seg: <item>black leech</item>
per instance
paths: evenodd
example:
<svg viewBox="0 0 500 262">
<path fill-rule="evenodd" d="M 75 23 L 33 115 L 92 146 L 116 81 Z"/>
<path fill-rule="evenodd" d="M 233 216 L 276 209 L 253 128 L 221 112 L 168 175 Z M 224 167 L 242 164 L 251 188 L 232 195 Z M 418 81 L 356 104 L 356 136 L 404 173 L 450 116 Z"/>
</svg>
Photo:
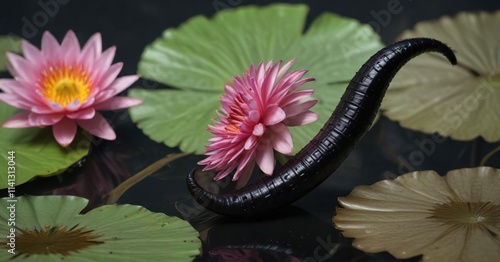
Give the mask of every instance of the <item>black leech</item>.
<svg viewBox="0 0 500 262">
<path fill-rule="evenodd" d="M 272 176 L 267 176 L 253 184 L 231 193 L 225 194 L 213 194 L 203 189 L 194 178 L 195 169 L 187 176 L 187 185 L 190 192 L 195 199 L 206 208 L 222 215 L 242 217 L 257 217 L 295 202 L 320 184 L 334 172 L 351 152 L 372 124 L 390 82 L 401 67 L 414 57 L 426 52 L 438 52 L 442 54 L 453 64 L 457 63 L 456 58 L 452 50 L 440 41 L 428 38 L 414 38 L 397 42 L 379 51 L 366 62 L 354 76 L 333 113 L 318 134 L 299 152 L 279 169 L 275 170 Z"/>
</svg>

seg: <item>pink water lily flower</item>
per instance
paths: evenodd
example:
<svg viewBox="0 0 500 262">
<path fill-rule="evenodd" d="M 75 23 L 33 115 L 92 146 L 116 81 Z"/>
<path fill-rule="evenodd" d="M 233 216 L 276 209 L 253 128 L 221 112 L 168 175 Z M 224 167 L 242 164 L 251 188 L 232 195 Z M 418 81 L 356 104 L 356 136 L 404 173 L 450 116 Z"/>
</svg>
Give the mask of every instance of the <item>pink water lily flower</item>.
<svg viewBox="0 0 500 262">
<path fill-rule="evenodd" d="M 238 180 L 239 187 L 247 183 L 256 163 L 265 174 L 272 175 L 275 165 L 274 151 L 287 155 L 292 154 L 293 148 L 292 138 L 288 126 L 301 126 L 318 120 L 318 115 L 310 110 L 318 102 L 310 97 L 313 93 L 312 89 L 303 90 L 299 89 L 303 84 L 315 80 L 311 78 L 301 78 L 307 73 L 306 69 L 285 74 L 294 62 L 294 59 L 281 67 L 281 61 L 275 64 L 271 60 L 266 64 L 262 62 L 255 68 L 253 64 L 241 77 L 233 77 L 233 83 L 225 85 L 225 93 L 221 98 L 222 107 L 218 113 L 219 120 L 209 127 L 209 131 L 213 134 L 205 154 L 209 156 L 197 164 L 206 165 L 203 170 L 214 170 L 218 172 L 214 179 L 222 179 L 235 170 L 232 181 Z"/>
<path fill-rule="evenodd" d="M 15 79 L 0 79 L 0 89 L 4 91 L 0 95 L 0 100 L 23 111 L 11 117 L 2 123 L 2 127 L 9 128 L 18 128 L 42 126 L 52 126 L 54 137 L 60 145 L 66 146 L 72 142 L 79 126 L 88 132 L 103 139 L 114 140 L 116 136 L 114 131 L 101 114 L 96 110 L 112 110 L 125 108 L 139 104 L 142 100 L 126 97 L 115 97 L 138 79 L 137 75 L 117 77 L 122 68 L 122 63 L 111 64 L 115 54 L 115 46 L 102 52 L 102 42 L 100 33 L 95 33 L 81 49 L 77 38 L 73 31 L 69 31 L 60 45 L 51 33 L 45 32 L 42 38 L 41 51 L 26 41 L 22 40 L 23 57 L 8 52 L 9 71 Z"/>
</svg>

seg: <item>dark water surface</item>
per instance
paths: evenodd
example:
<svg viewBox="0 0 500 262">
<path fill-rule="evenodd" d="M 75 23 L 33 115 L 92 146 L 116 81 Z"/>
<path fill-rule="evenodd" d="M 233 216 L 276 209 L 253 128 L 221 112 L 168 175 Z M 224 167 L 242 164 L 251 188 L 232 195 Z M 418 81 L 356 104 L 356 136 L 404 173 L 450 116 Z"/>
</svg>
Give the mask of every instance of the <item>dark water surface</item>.
<svg viewBox="0 0 500 262">
<path fill-rule="evenodd" d="M 393 178 L 410 170 L 435 170 L 444 175 L 448 170 L 477 166 L 479 159 L 496 146 L 479 139 L 469 142 L 446 141 L 433 144 L 435 148 L 431 154 L 425 153 L 423 159 L 414 161 L 415 152 L 421 151 L 421 141 L 431 141 L 431 136 L 402 128 L 396 123 L 382 117 L 355 150 L 335 173 L 319 187 L 299 201 L 262 221 L 234 221 L 219 217 L 203 209 L 192 200 L 185 187 L 185 176 L 202 157 L 198 156 L 187 156 L 164 166 L 125 192 L 117 202 L 141 205 L 152 211 L 173 215 L 189 220 L 200 233 L 204 253 L 195 261 L 224 261 L 223 258 L 231 258 L 235 261 L 368 261 L 398 261 L 387 254 L 366 255 L 350 246 L 350 240 L 342 237 L 332 225 L 331 220 L 334 215 L 337 196 L 345 196 L 357 185 L 373 183 L 382 179 Z M 211 16 L 225 3 L 257 4 L 264 5 L 271 1 L 96 1 L 59 0 L 58 11 L 45 16 L 45 21 L 39 13 L 45 9 L 39 4 L 52 1 L 0 1 L 0 34 L 15 34 L 26 38 L 39 47 L 42 31 L 49 30 L 60 40 L 69 29 L 74 30 L 81 41 L 88 39 L 95 31 L 103 34 L 103 47 L 117 46 L 115 61 L 124 61 L 124 67 L 121 75 L 135 74 L 140 56 L 145 46 L 161 35 L 162 31 L 169 27 L 176 27 L 189 18 L 199 14 Z M 118 137 L 116 141 L 94 141 L 91 153 L 80 165 L 59 176 L 35 180 L 17 188 L 17 194 L 63 194 L 83 196 L 91 200 L 91 208 L 104 204 L 108 201 L 108 193 L 120 183 L 170 153 L 180 152 L 150 140 L 130 121 L 127 110 L 105 114 L 114 127 Z M 422 20 L 436 19 L 444 15 L 453 15 L 460 11 L 495 10 L 500 9 L 500 2 L 485 0 L 456 1 L 448 0 L 440 2 L 401 0 L 356 1 L 289 1 L 293 3 L 307 3 L 311 6 L 308 22 L 323 12 L 330 11 L 371 24 L 381 35 L 385 43 L 391 43 L 398 34 Z M 162 85 L 140 79 L 133 87 L 166 88 Z M 395 4 L 399 4 L 400 12 L 384 16 L 382 11 Z M 500 159 L 498 155 L 489 160 L 489 164 L 499 168 Z M 34 30 L 26 30 L 28 22 L 34 24 Z"/>
</svg>

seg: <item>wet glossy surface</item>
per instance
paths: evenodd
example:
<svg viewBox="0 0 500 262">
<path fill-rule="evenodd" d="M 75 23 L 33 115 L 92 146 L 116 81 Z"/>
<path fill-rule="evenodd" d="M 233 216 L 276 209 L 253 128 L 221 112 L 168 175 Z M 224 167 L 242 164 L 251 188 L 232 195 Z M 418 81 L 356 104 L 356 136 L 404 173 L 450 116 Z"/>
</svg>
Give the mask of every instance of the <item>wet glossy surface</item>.
<svg viewBox="0 0 500 262">
<path fill-rule="evenodd" d="M 499 144 L 489 144 L 480 139 L 469 142 L 459 142 L 404 129 L 397 124 L 382 117 L 337 171 L 320 186 L 290 207 L 281 210 L 260 221 L 234 221 L 214 215 L 195 203 L 185 187 L 185 176 L 202 156 L 186 156 L 162 167 L 131 187 L 119 198 L 118 203 L 140 204 L 152 211 L 179 216 L 189 220 L 199 232 L 203 243 L 203 255 L 194 260 L 202 261 L 397 261 L 387 254 L 368 255 L 351 247 L 350 240 L 343 238 L 330 222 L 335 213 L 336 197 L 347 195 L 356 185 L 371 184 L 381 179 L 392 178 L 410 171 L 433 169 L 443 174 L 452 169 L 477 166 L 481 158 Z M 47 21 L 38 21 L 33 32 L 26 36 L 25 25 L 26 21 L 33 23 L 36 14 L 45 10 L 35 1 L 1 1 L 0 6 L 0 34 L 12 33 L 27 38 L 37 46 L 44 30 L 49 30 L 60 40 L 68 29 L 74 29 L 81 42 L 99 30 L 103 35 L 104 47 L 118 46 L 115 61 L 124 61 L 123 75 L 134 74 L 143 48 L 161 34 L 164 29 L 177 26 L 188 18 L 198 14 L 212 15 L 216 10 L 213 3 L 234 3 L 239 1 L 128 1 L 92 1 L 60 0 L 57 13 L 47 15 Z M 128 178 L 169 154 L 180 152 L 150 140 L 130 121 L 127 110 L 106 113 L 119 138 L 115 141 L 93 141 L 93 150 L 86 159 L 63 174 L 45 179 L 38 179 L 17 188 L 17 194 L 63 194 L 83 196 L 91 200 L 91 208 L 107 203 L 110 191 Z M 422 20 L 435 19 L 443 15 L 452 15 L 461 10 L 495 10 L 500 8 L 500 4 L 493 1 L 441 1 L 433 6 L 415 1 L 372 1 L 363 5 L 355 4 L 342 4 L 336 0 L 326 4 L 321 1 L 307 1 L 312 6 L 308 21 L 325 11 L 332 11 L 373 25 L 380 33 L 386 43 L 392 42 L 399 33 Z M 397 2 L 401 8 L 399 13 L 392 12 L 384 21 L 377 15 L 388 9 L 388 4 Z M 162 85 L 140 79 L 133 87 L 156 88 L 167 88 Z M 500 158 L 498 154 L 489 160 L 488 165 L 500 168 Z M 266 1 L 240 1 L 245 4 L 271 3 Z M 0 191 L 2 197 L 6 191 Z M 208 178 L 205 182 L 213 183 Z"/>
</svg>

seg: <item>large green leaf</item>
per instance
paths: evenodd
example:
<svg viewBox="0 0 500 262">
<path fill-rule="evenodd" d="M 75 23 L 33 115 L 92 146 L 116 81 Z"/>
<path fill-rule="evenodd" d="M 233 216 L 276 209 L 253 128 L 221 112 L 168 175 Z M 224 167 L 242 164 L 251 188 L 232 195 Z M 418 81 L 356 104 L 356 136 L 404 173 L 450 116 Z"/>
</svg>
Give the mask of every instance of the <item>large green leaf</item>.
<svg viewBox="0 0 500 262">
<path fill-rule="evenodd" d="M 12 181 L 17 185 L 27 182 L 36 176 L 48 176 L 56 174 L 66 169 L 86 155 L 87 155 L 90 148 L 90 142 L 83 134 L 79 133 L 71 145 L 63 149 L 56 141 L 53 136 L 51 128 L 26 128 L 18 129 L 0 128 L 0 170 L 7 172 L 9 166 L 15 179 L 9 181 L 6 174 L 0 176 L 0 188 L 6 188 L 13 185 Z M 6 119 L 19 111 L 19 110 L 4 103 L 0 103 L 0 123 Z M 9 162 L 9 158 L 12 154 L 14 157 L 13 162 Z M 15 152 L 10 155 L 9 152 Z"/>
<path fill-rule="evenodd" d="M 0 71 L 4 71 L 7 67 L 6 68 L 7 63 L 7 59 L 5 55 L 5 52 L 9 51 L 14 52 L 20 52 L 21 50 L 20 40 L 17 38 L 10 36 L 0 36 Z"/>
<path fill-rule="evenodd" d="M 218 100 L 223 92 L 224 83 L 231 81 L 232 75 L 241 75 L 252 64 L 256 64 L 261 61 L 297 59 L 291 70 L 308 69 L 308 76 L 317 80 L 307 86 L 316 90 L 315 96 L 320 102 L 312 109 L 320 115 L 320 120 L 310 125 L 292 128 L 295 152 L 303 147 L 321 128 L 332 112 L 348 82 L 366 59 L 373 53 L 382 47 L 379 37 L 369 27 L 354 20 L 330 13 L 326 13 L 317 18 L 303 35 L 308 8 L 303 5 L 276 4 L 266 7 L 249 6 L 219 12 L 211 19 L 201 16 L 194 17 L 178 28 L 167 29 L 162 36 L 146 48 L 139 64 L 139 74 L 143 77 L 175 87 L 181 90 L 131 90 L 130 95 L 145 100 L 142 104 L 130 109 L 132 119 L 152 139 L 172 147 L 179 146 L 185 152 L 202 153 L 210 135 L 206 130 L 206 126 L 216 117 L 215 113 L 219 106 Z"/>
<path fill-rule="evenodd" d="M 10 256 L 12 261 L 191 261 L 199 252 L 201 244 L 198 238 L 199 233 L 186 222 L 176 217 L 170 217 L 164 214 L 151 212 L 143 207 L 132 205 L 107 205 L 96 208 L 85 214 L 79 214 L 88 203 L 87 199 L 71 196 L 25 196 L 17 198 L 6 198 L 0 199 L 1 207 L 15 207 L 15 215 L 14 224 L 9 224 L 12 211 L 6 208 L 0 209 L 0 232 L 2 236 L 0 252 L 0 261 L 8 261 Z M 13 248 L 4 242 L 6 238 L 9 243 L 11 230 L 15 230 L 15 251 L 16 256 L 12 257 L 8 250 Z"/>
</svg>

